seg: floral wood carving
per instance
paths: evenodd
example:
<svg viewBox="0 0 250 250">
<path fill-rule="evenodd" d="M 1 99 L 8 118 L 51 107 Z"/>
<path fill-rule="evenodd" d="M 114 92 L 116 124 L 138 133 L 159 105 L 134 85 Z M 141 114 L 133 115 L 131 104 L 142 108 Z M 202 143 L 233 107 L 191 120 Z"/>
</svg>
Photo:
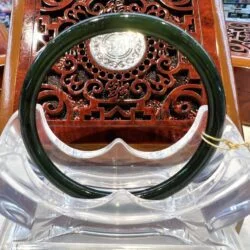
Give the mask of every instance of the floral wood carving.
<svg viewBox="0 0 250 250">
<path fill-rule="evenodd" d="M 248 23 L 240 23 L 228 22 L 227 25 L 227 27 L 229 42 L 232 55 L 244 57 L 249 57 L 250 59 L 250 24 Z"/>
<path fill-rule="evenodd" d="M 162 131 L 167 134 L 167 142 L 174 142 L 184 135 L 192 123 L 200 106 L 207 103 L 204 89 L 198 74 L 184 56 L 172 46 L 163 41 L 150 37 L 145 37 L 146 50 L 139 62 L 131 68 L 119 70 L 106 68 L 96 61 L 91 52 L 91 41 L 85 41 L 75 46 L 62 57 L 53 67 L 46 77 L 39 96 L 39 101 L 43 106 L 48 120 L 51 126 L 59 121 L 84 126 L 88 124 L 94 126 L 100 123 L 104 126 L 110 126 L 112 120 L 112 126 L 158 126 L 160 121 L 165 127 Z M 139 12 L 160 17 L 177 25 L 193 35 L 196 39 L 200 40 L 199 20 L 194 13 L 194 0 L 119 0 L 115 1 L 91 0 L 67 0 L 63 1 L 49 0 L 41 0 L 40 15 L 37 19 L 37 26 L 40 37 L 36 52 L 40 50 L 50 40 L 68 27 L 84 19 L 106 13 L 119 12 Z"/>
</svg>

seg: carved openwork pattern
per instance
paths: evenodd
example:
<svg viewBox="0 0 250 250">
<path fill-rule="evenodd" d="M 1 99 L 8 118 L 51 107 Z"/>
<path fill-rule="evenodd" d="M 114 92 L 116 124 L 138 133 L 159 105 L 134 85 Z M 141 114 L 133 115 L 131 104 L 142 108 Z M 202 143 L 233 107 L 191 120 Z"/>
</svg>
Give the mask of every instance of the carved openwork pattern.
<svg viewBox="0 0 250 250">
<path fill-rule="evenodd" d="M 154 0 L 156 1 L 148 0 L 65 0 L 61 1 L 53 0 L 41 0 L 40 15 L 37 20 L 38 24 L 38 30 L 41 35 L 40 43 L 37 49 L 38 50 L 50 40 L 68 27 L 80 21 L 90 17 L 100 15 L 105 13 L 126 12 L 137 12 L 157 16 L 166 20 L 174 23 L 183 29 L 191 32 L 194 37 L 199 40 L 200 36 L 200 33 L 198 29 L 198 19 L 195 19 L 193 13 L 193 0 Z"/>
<path fill-rule="evenodd" d="M 248 23 L 238 23 L 228 22 L 227 25 L 228 36 L 230 45 L 230 48 L 233 55 L 244 57 L 249 57 L 250 59 L 250 24 Z"/>
<path fill-rule="evenodd" d="M 177 136 L 173 133 L 169 133 L 169 140 L 175 141 L 185 133 L 192 123 L 200 106 L 206 103 L 206 96 L 199 76 L 187 59 L 177 50 L 165 42 L 151 37 L 145 37 L 146 47 L 146 52 L 139 63 L 131 68 L 117 71 L 103 67 L 95 61 L 91 53 L 91 41 L 85 41 L 75 46 L 62 57 L 53 67 L 44 81 L 39 97 L 39 102 L 43 104 L 47 118 L 51 122 L 59 120 L 64 121 L 74 121 L 80 124 L 102 122 L 103 126 L 110 124 L 111 119 L 113 125 L 153 125 L 160 121 L 175 122 L 181 121 L 185 128 Z M 41 0 L 40 15 L 37 19 L 37 25 L 40 36 L 40 42 L 35 50 L 38 51 L 50 40 L 68 27 L 87 18 L 105 13 L 120 12 L 140 12 L 157 16 L 178 25 L 199 40 L 200 36 L 198 20 L 194 18 L 193 0 L 112 0 L 108 1 L 100 0 L 66 0 L 62 1 L 50 0 Z"/>
</svg>

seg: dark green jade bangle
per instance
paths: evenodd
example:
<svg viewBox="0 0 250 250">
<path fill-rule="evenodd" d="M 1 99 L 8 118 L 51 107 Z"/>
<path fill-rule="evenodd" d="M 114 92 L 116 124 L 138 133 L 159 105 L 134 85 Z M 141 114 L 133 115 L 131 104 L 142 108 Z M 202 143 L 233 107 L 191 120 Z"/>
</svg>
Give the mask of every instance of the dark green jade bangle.
<svg viewBox="0 0 250 250">
<path fill-rule="evenodd" d="M 187 57 L 190 62 L 196 69 L 200 76 L 205 87 L 208 99 L 208 120 L 205 133 L 215 137 L 221 137 L 225 115 L 225 99 L 224 92 L 220 77 L 213 62 L 203 48 L 189 35 L 181 29 L 170 23 L 158 18 L 142 14 L 122 13 L 118 14 L 109 14 L 87 19 L 73 26 L 62 33 L 47 45 L 45 49 L 37 56 L 28 73 L 24 82 L 20 103 L 19 112 L 22 137 L 27 150 L 31 158 L 48 180 L 58 188 L 69 195 L 80 198 L 99 198 L 111 194 L 107 192 L 85 186 L 73 180 L 61 172 L 51 161 L 45 151 L 40 141 L 37 130 L 35 117 L 36 104 L 39 91 L 45 75 L 57 60 L 67 51 L 75 45 L 94 36 L 112 32 L 131 31 L 135 31 L 164 40 L 179 50 Z M 172 177 L 157 185 L 141 191 L 132 192 L 134 195 L 146 199 L 163 199 L 173 194 L 181 189 L 191 182 L 194 177 L 202 170 L 214 153 L 215 149 L 207 144 L 202 140 L 197 150 L 193 155 L 186 165 Z"/>
</svg>

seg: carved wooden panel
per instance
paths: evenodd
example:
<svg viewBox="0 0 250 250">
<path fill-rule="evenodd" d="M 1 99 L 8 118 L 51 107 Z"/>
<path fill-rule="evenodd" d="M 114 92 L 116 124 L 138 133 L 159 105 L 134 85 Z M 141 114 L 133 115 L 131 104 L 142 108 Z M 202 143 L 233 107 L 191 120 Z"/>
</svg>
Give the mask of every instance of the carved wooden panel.
<svg viewBox="0 0 250 250">
<path fill-rule="evenodd" d="M 147 37 L 146 41 L 148 50 L 139 64 L 131 69 L 120 71 L 110 71 L 100 66 L 88 55 L 89 49 L 89 41 L 78 45 L 68 52 L 66 56 L 60 59 L 54 66 L 45 79 L 43 87 L 39 97 L 40 104 L 42 103 L 49 121 L 58 120 L 58 119 L 70 122 L 75 121 L 80 125 L 98 126 L 101 122 L 102 126 L 108 126 L 112 125 L 123 126 L 156 126 L 156 121 L 162 121 L 163 125 L 165 121 L 169 121 L 176 125 L 179 130 L 177 121 L 181 120 L 189 127 L 196 115 L 198 107 L 206 103 L 204 91 L 198 75 L 187 60 L 175 49 L 162 41 Z M 166 132 L 171 141 L 181 138 L 183 132 L 172 132 L 171 134 Z"/>
<path fill-rule="evenodd" d="M 228 22 L 227 25 L 228 35 L 230 47 L 232 55 L 232 56 L 236 56 L 245 57 L 250 59 L 250 23 L 232 22 Z"/>
<path fill-rule="evenodd" d="M 67 142 L 89 141 L 94 142 L 106 142 L 120 136 L 130 143 L 151 142 L 174 142 L 184 135 L 192 124 L 197 113 L 199 106 L 206 103 L 206 99 L 202 84 L 198 75 L 188 61 L 174 47 L 152 37 L 145 37 L 146 50 L 138 63 L 124 70 L 122 64 L 116 65 L 121 70 L 111 69 L 98 62 L 91 51 L 90 41 L 84 41 L 73 48 L 55 64 L 44 80 L 39 99 L 45 110 L 48 121 L 53 131 L 62 139 Z M 210 0 L 201 3 L 196 0 L 120 0 L 116 1 L 92 0 L 66 0 L 62 1 L 50 0 L 39 0 L 35 1 L 27 0 L 24 35 L 33 41 L 28 50 L 21 47 L 20 65 L 18 75 L 17 89 L 20 89 L 24 75 L 32 60 L 45 44 L 68 27 L 80 21 L 93 16 L 115 12 L 139 12 L 160 17 L 177 25 L 188 32 L 203 45 L 219 66 L 216 51 L 216 42 L 213 36 L 214 32 L 214 22 L 211 13 L 212 4 Z M 15 100 L 17 107 L 18 101 L 18 91 Z M 33 36 L 29 33 L 33 28 Z M 28 40 L 24 38 L 23 45 Z M 109 64 L 114 66 L 112 60 Z M 112 47 L 117 47 L 114 42 Z M 93 137 L 93 133 L 98 135 Z"/>
<path fill-rule="evenodd" d="M 66 28 L 80 21 L 90 17 L 100 15 L 105 13 L 124 12 L 140 12 L 145 14 L 154 15 L 176 24 L 183 29 L 192 33 L 195 38 L 200 39 L 200 31 L 199 20 L 194 18 L 194 0 L 182 0 L 178 1 L 174 0 L 158 0 L 154 1 L 150 0 L 111 0 L 107 1 L 99 0 L 67 0 L 58 2 L 54 0 L 41 0 L 40 16 L 37 18 L 38 28 L 38 32 L 42 35 L 40 42 L 43 44 L 39 44 L 38 49 L 48 41 Z"/>
</svg>

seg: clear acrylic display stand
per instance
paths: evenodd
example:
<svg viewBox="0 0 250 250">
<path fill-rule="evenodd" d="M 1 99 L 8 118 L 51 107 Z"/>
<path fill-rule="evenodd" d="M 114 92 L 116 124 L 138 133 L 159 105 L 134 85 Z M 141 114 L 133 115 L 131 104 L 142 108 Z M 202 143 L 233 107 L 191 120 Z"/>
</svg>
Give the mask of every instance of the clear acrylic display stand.
<svg viewBox="0 0 250 250">
<path fill-rule="evenodd" d="M 54 187 L 31 161 L 28 156 L 20 134 L 20 126 L 17 111 L 12 117 L 0 137 L 0 213 L 2 213 L 0 231 L 0 249 L 61 249 L 65 250 L 74 249 L 205 249 L 243 249 L 234 228 L 235 223 L 250 213 L 250 183 L 249 179 L 250 167 L 249 151 L 244 148 L 231 151 L 218 150 L 204 170 L 185 188 L 168 198 L 161 200 L 144 200 L 132 195 L 130 191 L 148 187 L 155 185 L 172 176 L 183 166 L 199 145 L 200 137 L 206 123 L 207 113 L 207 106 L 201 107 L 194 123 L 188 133 L 175 144 L 166 149 L 153 152 L 143 152 L 132 148 L 119 138 L 102 149 L 94 151 L 81 151 L 71 148 L 56 138 L 48 126 L 42 108 L 38 104 L 37 109 L 37 125 L 41 140 L 50 157 L 60 170 L 79 182 L 99 189 L 112 191 L 111 195 L 98 199 L 78 199 L 69 196 Z M 223 138 L 229 139 L 235 142 L 243 142 L 240 134 L 229 118 L 227 117 Z"/>
</svg>

